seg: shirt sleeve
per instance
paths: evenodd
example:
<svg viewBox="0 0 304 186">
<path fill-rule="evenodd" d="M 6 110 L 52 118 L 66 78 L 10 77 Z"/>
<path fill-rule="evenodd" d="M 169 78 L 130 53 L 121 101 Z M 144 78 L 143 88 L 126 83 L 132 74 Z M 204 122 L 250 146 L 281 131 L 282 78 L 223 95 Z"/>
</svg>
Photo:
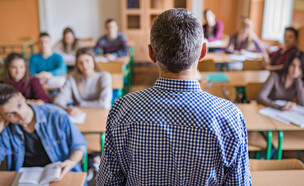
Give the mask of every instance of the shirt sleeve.
<svg viewBox="0 0 304 186">
<path fill-rule="evenodd" d="M 10 151 L 6 143 L 8 143 L 9 139 L 9 137 L 6 132 L 5 130 L 7 130 L 8 126 L 7 127 L 3 129 L 0 133 L 0 150 L 1 148 L 0 153 L 0 166 L 1 164 L 1 163 L 5 158 L 7 156 L 7 152 L 9 152 Z"/>
<path fill-rule="evenodd" d="M 98 174 L 96 179 L 97 185 L 125 185 L 126 179 L 120 166 L 117 154 L 115 151 L 114 141 L 113 138 L 110 125 L 112 119 L 108 119 L 107 124 L 105 141 L 105 145 L 102 152 L 101 163 L 100 165 Z M 110 114 L 108 118 L 111 118 Z"/>
<path fill-rule="evenodd" d="M 235 48 L 236 38 L 235 36 L 231 36 L 229 40 L 229 42 L 225 50 L 227 52 L 225 53 L 230 53 L 231 54 L 235 52 Z"/>
<path fill-rule="evenodd" d="M 36 68 L 35 61 L 35 55 L 33 55 L 30 60 L 29 67 L 30 72 L 34 75 L 38 73 Z"/>
<path fill-rule="evenodd" d="M 297 78 L 295 84 L 296 82 L 296 89 L 298 101 L 301 105 L 304 105 L 304 86 L 303 79 L 301 78 Z"/>
<path fill-rule="evenodd" d="M 217 40 L 219 40 L 223 38 L 224 26 L 223 22 L 219 21 L 218 20 L 216 25 L 217 29 L 216 27 L 217 30 L 215 34 L 215 37 L 208 41 L 211 42 Z"/>
<path fill-rule="evenodd" d="M 53 74 L 51 75 L 57 76 L 61 75 L 65 75 L 67 70 L 67 67 L 61 55 L 58 54 L 58 56 L 57 54 L 55 58 L 54 56 L 53 62 L 57 64 L 55 69 L 48 71 L 51 73 Z"/>
<path fill-rule="evenodd" d="M 105 108 L 110 108 L 111 106 L 112 94 L 112 79 L 111 74 L 107 73 L 103 73 L 105 74 L 98 80 L 99 85 L 96 85 L 100 88 L 96 90 L 98 90 L 100 91 L 99 96 L 97 100 L 87 101 L 84 100 L 80 102 L 80 106 L 82 107 L 86 107 Z"/>
<path fill-rule="evenodd" d="M 61 117 L 60 122 L 64 122 L 64 125 L 65 127 L 63 131 L 65 131 L 66 136 L 69 150 L 70 154 L 75 151 L 77 150 L 81 150 L 85 155 L 86 153 L 87 145 L 84 137 L 80 131 L 75 124 L 70 121 L 67 114 L 63 114 Z"/>
<path fill-rule="evenodd" d="M 255 46 L 255 50 L 252 50 L 252 52 L 265 52 L 264 48 L 261 43 L 258 39 L 259 38 L 255 38 L 253 41 Z"/>
<path fill-rule="evenodd" d="M 42 86 L 39 81 L 39 79 L 35 78 L 33 78 L 31 84 L 31 88 L 34 90 L 32 91 L 34 94 L 34 98 L 36 99 L 40 99 L 46 103 L 50 103 L 51 101 L 51 99 L 50 98 L 42 87 Z"/>
<path fill-rule="evenodd" d="M 127 37 L 125 35 L 121 35 L 120 48 L 120 49 L 115 52 L 111 53 L 113 55 L 117 58 L 120 57 L 127 56 L 129 55 L 128 42 Z"/>
<path fill-rule="evenodd" d="M 64 108 L 66 108 L 68 103 L 72 103 L 73 102 L 72 99 L 73 93 L 72 95 L 72 90 L 71 79 L 69 79 L 73 77 L 69 77 L 66 81 L 64 85 L 61 88 L 59 92 L 55 98 L 54 97 L 54 101 L 53 99 L 54 104 L 58 105 Z"/>
<path fill-rule="evenodd" d="M 247 137 L 248 139 L 246 125 L 242 114 L 241 114 L 238 125 L 241 126 L 242 130 L 242 134 L 239 140 L 238 146 L 236 151 L 235 153 L 236 155 L 234 160 L 229 167 L 226 167 L 224 171 L 225 173 L 224 180 L 224 185 L 251 185 L 251 178 L 249 165 L 248 148 L 248 142 Z"/>
<path fill-rule="evenodd" d="M 273 90 L 275 86 L 276 81 L 278 81 L 276 77 L 275 78 L 276 74 L 274 73 L 272 73 L 262 87 L 258 96 L 257 99 L 258 102 L 266 106 L 268 106 L 277 109 L 281 109 L 281 106 L 280 106 L 274 103 L 276 102 L 272 100 L 269 97 L 269 96 Z"/>
<path fill-rule="evenodd" d="M 94 48 L 94 53 L 95 55 L 99 55 L 102 48 L 101 42 L 102 38 L 100 38 L 97 42 Z"/>
</svg>

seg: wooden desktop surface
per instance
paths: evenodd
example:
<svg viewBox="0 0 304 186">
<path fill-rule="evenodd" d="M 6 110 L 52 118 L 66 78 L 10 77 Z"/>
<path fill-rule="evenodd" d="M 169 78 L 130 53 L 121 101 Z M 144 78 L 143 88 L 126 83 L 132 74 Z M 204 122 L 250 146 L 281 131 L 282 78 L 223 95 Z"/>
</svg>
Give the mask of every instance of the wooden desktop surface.
<svg viewBox="0 0 304 186">
<path fill-rule="evenodd" d="M 203 80 L 201 81 L 206 81 L 207 79 L 205 78 L 207 73 L 223 73 L 229 78 L 229 82 L 217 82 L 219 83 L 223 83 L 235 86 L 245 86 L 249 83 L 264 83 L 267 79 L 269 76 L 270 72 L 266 70 L 262 70 L 260 71 L 237 71 L 219 72 L 200 72 L 200 74 Z"/>
<path fill-rule="evenodd" d="M 79 129 L 82 133 L 101 133 L 105 132 L 106 128 L 106 123 L 109 111 L 109 109 L 91 108 L 79 108 L 83 111 L 87 113 L 85 121 L 83 124 L 76 124 Z"/>
<path fill-rule="evenodd" d="M 66 174 L 63 179 L 57 182 L 54 182 L 50 183 L 50 186 L 57 186 L 68 185 L 79 186 L 83 186 L 87 174 L 83 172 L 70 172 Z M 17 174 L 17 172 L 13 171 L 0 171 L 0 186 L 8 186 L 12 184 Z"/>
<path fill-rule="evenodd" d="M 269 171 L 251 171 L 252 181 L 252 185 L 255 186 L 300 186 L 304 185 L 304 170 L 273 170 Z"/>
<path fill-rule="evenodd" d="M 274 124 L 275 120 L 268 117 L 262 115 L 258 113 L 258 110 L 263 108 L 265 107 L 254 102 L 253 103 L 247 104 L 236 104 L 239 109 L 240 109 L 244 116 L 246 125 L 248 131 L 265 131 L 272 130 L 270 131 L 276 130 L 275 126 Z"/>
<path fill-rule="evenodd" d="M 239 60 L 233 59 L 229 56 L 231 55 L 226 53 L 221 53 L 209 52 L 204 58 L 204 60 L 208 60 L 211 59 L 216 63 L 231 63 L 241 61 Z M 263 56 L 262 54 L 259 54 L 260 58 L 259 56 L 256 60 L 260 60 L 264 57 Z"/>
<path fill-rule="evenodd" d="M 260 104 L 259 104 L 254 101 L 250 102 L 252 103 L 246 104 L 236 104 L 236 105 L 242 112 L 244 116 L 248 132 L 249 131 L 265 131 L 269 130 L 273 131 L 277 131 L 281 130 L 286 131 L 304 131 L 304 127 L 302 127 L 302 128 L 298 126 L 293 124 L 288 124 L 290 125 L 281 122 L 275 119 L 259 114 L 258 111 L 263 108 L 265 108 L 266 107 Z"/>
</svg>

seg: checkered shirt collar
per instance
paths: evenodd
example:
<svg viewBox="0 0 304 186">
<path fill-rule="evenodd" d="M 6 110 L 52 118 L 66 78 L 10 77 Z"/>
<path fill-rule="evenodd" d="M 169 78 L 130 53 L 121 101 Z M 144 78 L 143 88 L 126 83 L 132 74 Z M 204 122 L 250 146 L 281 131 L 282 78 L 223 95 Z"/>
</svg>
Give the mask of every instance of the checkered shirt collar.
<svg viewBox="0 0 304 186">
<path fill-rule="evenodd" d="M 155 83 L 153 87 L 161 89 L 165 89 L 171 91 L 201 91 L 200 85 L 198 81 L 196 80 L 183 80 L 173 79 L 159 78 Z"/>
</svg>

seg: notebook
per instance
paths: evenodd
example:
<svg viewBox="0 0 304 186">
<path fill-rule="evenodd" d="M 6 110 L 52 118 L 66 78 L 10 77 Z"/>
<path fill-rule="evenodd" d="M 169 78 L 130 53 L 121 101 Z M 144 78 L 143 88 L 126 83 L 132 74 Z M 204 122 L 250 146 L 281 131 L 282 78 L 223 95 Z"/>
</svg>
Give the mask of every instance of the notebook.
<svg viewBox="0 0 304 186">
<path fill-rule="evenodd" d="M 225 73 L 207 73 L 206 75 L 208 78 L 209 82 L 229 82 L 229 78 L 227 77 Z"/>
<path fill-rule="evenodd" d="M 300 127 L 304 127 L 304 106 L 297 105 L 296 107 L 296 111 L 295 112 L 289 111 L 283 111 L 275 109 L 269 107 L 261 109 L 259 111 L 260 114 L 264 115 L 282 122 L 286 124 L 290 124 L 291 123 L 299 126 Z M 277 100 L 276 103 L 277 104 L 281 106 L 285 105 L 286 103 L 286 101 L 281 100 Z"/>
</svg>

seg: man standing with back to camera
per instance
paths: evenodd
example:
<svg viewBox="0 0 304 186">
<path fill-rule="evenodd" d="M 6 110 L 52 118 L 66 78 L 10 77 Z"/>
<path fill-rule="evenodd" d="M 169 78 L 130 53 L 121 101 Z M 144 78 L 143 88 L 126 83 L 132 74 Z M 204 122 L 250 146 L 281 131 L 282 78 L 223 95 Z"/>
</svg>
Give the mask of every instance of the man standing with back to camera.
<svg viewBox="0 0 304 186">
<path fill-rule="evenodd" d="M 202 60 L 206 53 L 206 45 L 203 41 L 203 31 L 200 21 L 189 11 L 182 9 L 172 9 L 160 14 L 153 24 L 151 30 L 149 50 L 149 55 L 152 61 L 158 65 L 160 78 L 156 82 L 152 88 L 131 93 L 116 101 L 109 114 L 107 124 L 105 145 L 103 150 L 99 173 L 97 179 L 98 185 L 251 185 L 251 178 L 249 169 L 247 135 L 245 122 L 242 114 L 236 106 L 228 101 L 211 95 L 201 90 L 199 82 L 195 80 L 195 76 L 198 62 Z"/>
</svg>

